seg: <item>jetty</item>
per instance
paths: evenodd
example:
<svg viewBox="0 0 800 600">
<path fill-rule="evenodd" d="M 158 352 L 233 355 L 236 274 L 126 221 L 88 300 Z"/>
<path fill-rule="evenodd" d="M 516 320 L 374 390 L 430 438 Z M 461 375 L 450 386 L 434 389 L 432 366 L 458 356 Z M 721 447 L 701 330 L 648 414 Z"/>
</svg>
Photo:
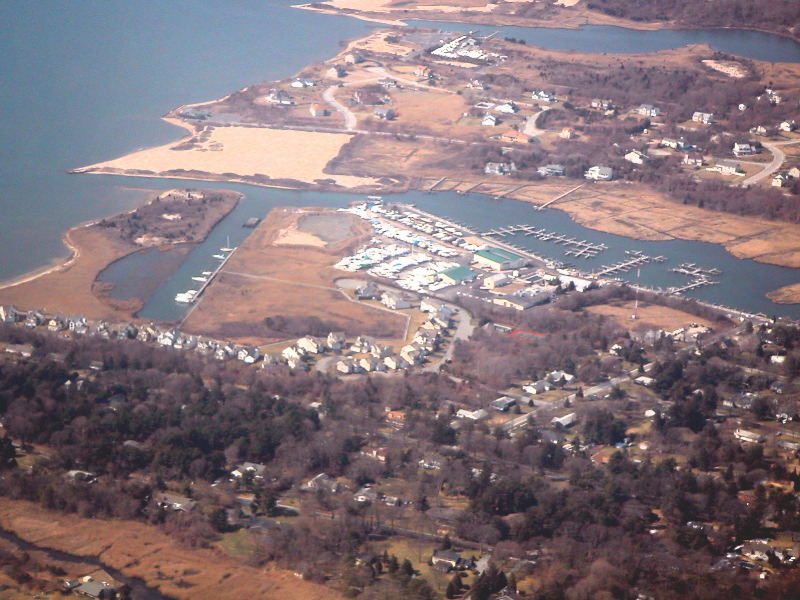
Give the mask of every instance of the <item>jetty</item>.
<svg viewBox="0 0 800 600">
<path fill-rule="evenodd" d="M 718 275 L 722 274 L 722 271 L 716 268 L 712 268 L 702 267 L 695 264 L 686 262 L 688 263 L 683 263 L 677 267 L 669 270 L 670 271 L 698 278 L 702 277 L 706 277 L 710 275 Z"/>
<path fill-rule="evenodd" d="M 428 190 L 428 192 L 432 192 L 433 191 L 442 183 L 447 180 L 447 177 L 442 177 L 442 178 L 438 180 L 431 185 Z"/>
</svg>

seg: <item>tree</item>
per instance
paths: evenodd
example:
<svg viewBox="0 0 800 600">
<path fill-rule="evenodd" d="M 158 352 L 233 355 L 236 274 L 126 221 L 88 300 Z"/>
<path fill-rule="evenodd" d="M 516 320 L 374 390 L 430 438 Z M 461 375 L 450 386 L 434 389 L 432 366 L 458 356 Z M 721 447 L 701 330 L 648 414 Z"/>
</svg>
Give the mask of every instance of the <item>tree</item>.
<svg viewBox="0 0 800 600">
<path fill-rule="evenodd" d="M 226 533 L 229 529 L 226 510 L 222 508 L 218 508 L 213 510 L 209 516 L 209 522 L 214 530 L 220 533 Z"/>
</svg>

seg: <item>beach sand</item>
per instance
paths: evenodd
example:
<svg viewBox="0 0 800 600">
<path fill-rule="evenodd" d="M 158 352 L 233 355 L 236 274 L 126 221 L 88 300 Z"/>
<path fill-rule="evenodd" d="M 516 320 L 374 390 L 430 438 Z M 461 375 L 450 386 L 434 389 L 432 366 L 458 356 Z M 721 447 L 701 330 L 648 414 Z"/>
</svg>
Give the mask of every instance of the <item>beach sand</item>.
<svg viewBox="0 0 800 600">
<path fill-rule="evenodd" d="M 336 157 L 341 149 L 351 138 L 351 134 L 325 133 L 238 126 L 208 128 L 208 135 L 195 136 L 193 128 L 177 120 L 167 119 L 171 123 L 181 126 L 192 132 L 193 136 L 166 145 L 136 152 L 120 158 L 78 169 L 77 172 L 104 172 L 149 171 L 160 174 L 170 171 L 181 170 L 205 173 L 214 176 L 230 175 L 243 176 L 265 175 L 272 179 L 290 179 L 308 183 L 334 179 L 337 184 L 349 188 L 376 185 L 375 179 L 343 175 L 330 176 L 323 171 L 329 161 Z"/>
</svg>

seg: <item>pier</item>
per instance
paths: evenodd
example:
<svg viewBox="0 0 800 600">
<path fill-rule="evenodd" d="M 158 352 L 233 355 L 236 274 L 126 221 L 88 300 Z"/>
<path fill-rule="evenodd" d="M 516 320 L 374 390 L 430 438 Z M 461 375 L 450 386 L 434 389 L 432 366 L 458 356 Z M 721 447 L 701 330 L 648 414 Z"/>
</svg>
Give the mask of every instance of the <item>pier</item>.
<svg viewBox="0 0 800 600">
<path fill-rule="evenodd" d="M 693 263 L 683 263 L 677 267 L 669 270 L 670 271 L 690 276 L 691 277 L 699 278 L 706 277 L 710 275 L 719 275 L 723 272 L 716 268 L 708 268 L 699 266 Z"/>
<path fill-rule="evenodd" d="M 581 188 L 587 184 L 584 183 L 573 188 L 551 200 L 537 207 L 536 210 L 543 210 L 559 200 L 576 191 Z"/>
<path fill-rule="evenodd" d="M 683 286 L 677 287 L 672 287 L 668 288 L 668 292 L 679 295 L 687 291 L 701 287 L 718 284 L 720 282 L 712 281 L 704 276 L 702 276 L 695 279 L 689 283 Z"/>
<path fill-rule="evenodd" d="M 645 264 L 652 262 L 662 262 L 666 260 L 664 256 L 654 257 L 646 255 L 640 251 L 636 250 L 632 251 L 626 251 L 629 257 L 617 263 L 610 265 L 603 265 L 600 270 L 595 273 L 596 276 L 603 277 L 608 275 L 626 272 L 634 268 L 638 268 Z"/>
<path fill-rule="evenodd" d="M 503 238 L 509 235 L 516 235 L 520 234 L 534 237 L 542 241 L 555 243 L 570 247 L 571 248 L 564 253 L 568 256 L 587 259 L 594 258 L 598 254 L 608 248 L 605 244 L 598 244 L 585 240 L 580 240 L 568 237 L 564 234 L 549 231 L 542 229 L 537 229 L 536 226 L 527 224 L 518 224 L 520 225 L 501 226 L 485 232 L 483 235 Z"/>
<path fill-rule="evenodd" d="M 442 178 L 433 183 L 428 190 L 428 192 L 433 192 L 435 189 L 437 187 L 442 183 L 447 180 L 447 177 L 442 177 Z"/>
</svg>

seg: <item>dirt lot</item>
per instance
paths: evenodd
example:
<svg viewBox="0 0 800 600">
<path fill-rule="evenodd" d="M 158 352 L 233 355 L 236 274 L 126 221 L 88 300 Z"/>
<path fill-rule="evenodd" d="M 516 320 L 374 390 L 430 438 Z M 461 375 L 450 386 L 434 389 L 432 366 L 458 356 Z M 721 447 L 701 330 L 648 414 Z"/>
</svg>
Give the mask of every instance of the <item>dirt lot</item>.
<svg viewBox="0 0 800 600">
<path fill-rule="evenodd" d="M 297 318 L 319 318 L 333 329 L 355 334 L 370 334 L 382 338 L 395 338 L 403 335 L 405 319 L 390 311 L 368 307 L 348 299 L 335 285 L 335 280 L 346 274 L 332 267 L 338 260 L 365 240 L 370 231 L 352 216 L 321 211 L 284 208 L 273 210 L 228 262 L 185 323 L 188 331 L 237 340 L 242 343 L 262 344 L 280 339 L 271 334 L 264 323 L 265 318 L 280 315 Z M 276 244 L 276 240 L 286 239 L 286 233 L 294 228 L 303 235 L 314 237 L 312 246 L 300 240 L 300 244 Z M 334 227 L 335 232 L 321 232 L 328 226 Z M 339 239 L 342 231 L 351 233 L 347 236 Z M 327 243 L 322 234 L 332 241 Z"/>
<path fill-rule="evenodd" d="M 630 318 L 634 311 L 634 302 L 623 302 L 613 304 L 590 307 L 586 310 L 592 313 L 605 315 L 614 319 L 622 326 L 631 331 L 654 329 L 660 329 L 666 331 L 673 331 L 692 323 L 711 327 L 715 324 L 700 318 L 694 315 L 666 307 L 640 302 L 636 313 L 638 318 L 634 320 Z"/>
<path fill-rule="evenodd" d="M 51 548 L 82 556 L 97 557 L 104 563 L 132 577 L 139 577 L 168 596 L 181 600 L 218 600 L 222 598 L 246 598 L 254 600 L 275 600 L 289 597 L 301 600 L 337 600 L 342 597 L 334 590 L 298 579 L 286 570 L 248 567 L 226 556 L 220 551 L 186 548 L 154 527 L 132 521 L 102 521 L 46 511 L 33 504 L 0 498 L 0 526 L 14 532 L 22 538 L 41 547 Z"/>
</svg>

